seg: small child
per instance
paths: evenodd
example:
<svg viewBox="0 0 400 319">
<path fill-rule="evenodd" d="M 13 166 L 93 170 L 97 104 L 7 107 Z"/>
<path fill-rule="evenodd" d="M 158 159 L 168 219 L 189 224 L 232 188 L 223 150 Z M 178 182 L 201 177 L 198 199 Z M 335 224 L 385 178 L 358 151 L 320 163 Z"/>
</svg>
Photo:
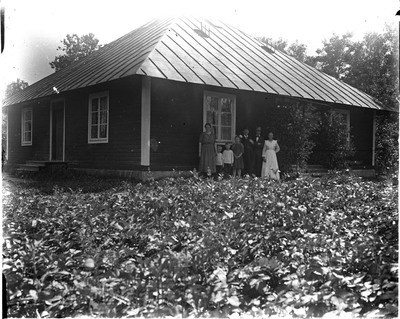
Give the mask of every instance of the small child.
<svg viewBox="0 0 400 319">
<path fill-rule="evenodd" d="M 241 177 L 241 172 L 244 167 L 243 152 L 244 154 L 244 145 L 240 142 L 240 138 L 241 137 L 237 136 L 235 138 L 235 142 L 232 147 L 232 150 L 234 154 L 233 174 L 233 177 L 237 177 L 235 176 Z"/>
<path fill-rule="evenodd" d="M 220 145 L 217 146 L 216 164 L 216 171 L 218 175 L 222 173 L 223 172 L 224 160 L 223 162 L 222 146 Z"/>
<path fill-rule="evenodd" d="M 224 172 L 225 179 L 226 178 L 228 178 L 231 174 L 232 169 L 232 165 L 234 162 L 234 154 L 232 150 L 230 149 L 231 145 L 230 143 L 226 143 L 224 152 L 223 153 Z"/>
</svg>

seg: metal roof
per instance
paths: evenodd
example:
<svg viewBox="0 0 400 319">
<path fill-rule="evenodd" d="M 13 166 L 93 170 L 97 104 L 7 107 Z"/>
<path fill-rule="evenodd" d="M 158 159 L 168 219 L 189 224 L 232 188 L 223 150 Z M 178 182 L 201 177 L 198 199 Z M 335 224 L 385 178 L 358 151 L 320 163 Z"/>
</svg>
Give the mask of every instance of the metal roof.
<svg viewBox="0 0 400 319">
<path fill-rule="evenodd" d="M 213 86 L 268 93 L 333 103 L 337 103 L 375 109 L 387 109 L 365 93 L 285 54 L 268 46 L 239 30 L 220 21 L 212 21 L 207 19 L 182 17 L 154 20 L 103 47 L 99 50 L 63 69 L 42 79 L 4 101 L 4 105 L 10 105 L 56 94 L 53 88 L 61 92 L 69 91 L 137 74 L 176 81 L 211 85 Z"/>
</svg>

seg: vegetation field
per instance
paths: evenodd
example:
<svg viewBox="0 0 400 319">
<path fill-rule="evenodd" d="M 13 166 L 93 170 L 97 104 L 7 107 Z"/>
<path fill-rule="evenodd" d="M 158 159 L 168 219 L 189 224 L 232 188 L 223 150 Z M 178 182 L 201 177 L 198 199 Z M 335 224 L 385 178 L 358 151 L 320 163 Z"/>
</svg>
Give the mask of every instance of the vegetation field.
<svg viewBox="0 0 400 319">
<path fill-rule="evenodd" d="M 194 178 L 167 179 L 145 183 L 119 182 L 102 191 L 96 184 L 96 190 L 56 187 L 51 182 L 51 191 L 43 191 L 43 185 L 38 184 L 3 182 L 3 272 L 6 276 L 9 301 L 9 317 L 70 317 L 79 316 L 126 317 L 194 316 L 205 317 L 275 317 L 286 316 L 302 318 L 317 317 L 332 318 L 338 316 L 352 318 L 398 317 L 398 231 L 397 188 L 385 182 L 368 181 L 346 175 L 336 175 L 318 179 L 301 178 L 279 183 L 257 179 L 248 179 L 213 181 Z"/>
</svg>

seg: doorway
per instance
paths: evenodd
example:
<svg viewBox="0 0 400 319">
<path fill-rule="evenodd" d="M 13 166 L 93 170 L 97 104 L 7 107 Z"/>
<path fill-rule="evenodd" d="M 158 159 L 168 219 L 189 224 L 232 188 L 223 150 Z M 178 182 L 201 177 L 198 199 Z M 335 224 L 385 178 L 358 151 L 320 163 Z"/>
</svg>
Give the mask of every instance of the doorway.
<svg viewBox="0 0 400 319">
<path fill-rule="evenodd" d="M 51 103 L 50 118 L 50 161 L 64 161 L 65 151 L 65 114 L 64 101 L 56 101 Z"/>
</svg>

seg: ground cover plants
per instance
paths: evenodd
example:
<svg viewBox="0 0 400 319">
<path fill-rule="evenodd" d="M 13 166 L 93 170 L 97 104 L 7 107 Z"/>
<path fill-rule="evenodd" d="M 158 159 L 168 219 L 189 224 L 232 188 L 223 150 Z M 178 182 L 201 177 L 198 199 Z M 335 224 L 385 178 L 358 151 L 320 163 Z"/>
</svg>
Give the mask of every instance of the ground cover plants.
<svg viewBox="0 0 400 319">
<path fill-rule="evenodd" d="M 350 317 L 396 317 L 398 313 L 398 229 L 397 188 L 385 182 L 367 181 L 354 177 L 339 174 L 320 179 L 300 178 L 279 183 L 257 179 L 248 179 L 213 181 L 194 178 L 167 179 L 145 183 L 122 182 L 104 191 L 84 192 L 76 189 L 55 187 L 51 193 L 23 184 L 6 183 L 3 188 L 3 271 L 6 276 L 9 296 L 9 315 L 16 317 L 59 317 L 88 315 L 105 317 L 166 316 L 237 317 L 241 315 L 264 316 L 319 317 L 338 314 Z"/>
</svg>

